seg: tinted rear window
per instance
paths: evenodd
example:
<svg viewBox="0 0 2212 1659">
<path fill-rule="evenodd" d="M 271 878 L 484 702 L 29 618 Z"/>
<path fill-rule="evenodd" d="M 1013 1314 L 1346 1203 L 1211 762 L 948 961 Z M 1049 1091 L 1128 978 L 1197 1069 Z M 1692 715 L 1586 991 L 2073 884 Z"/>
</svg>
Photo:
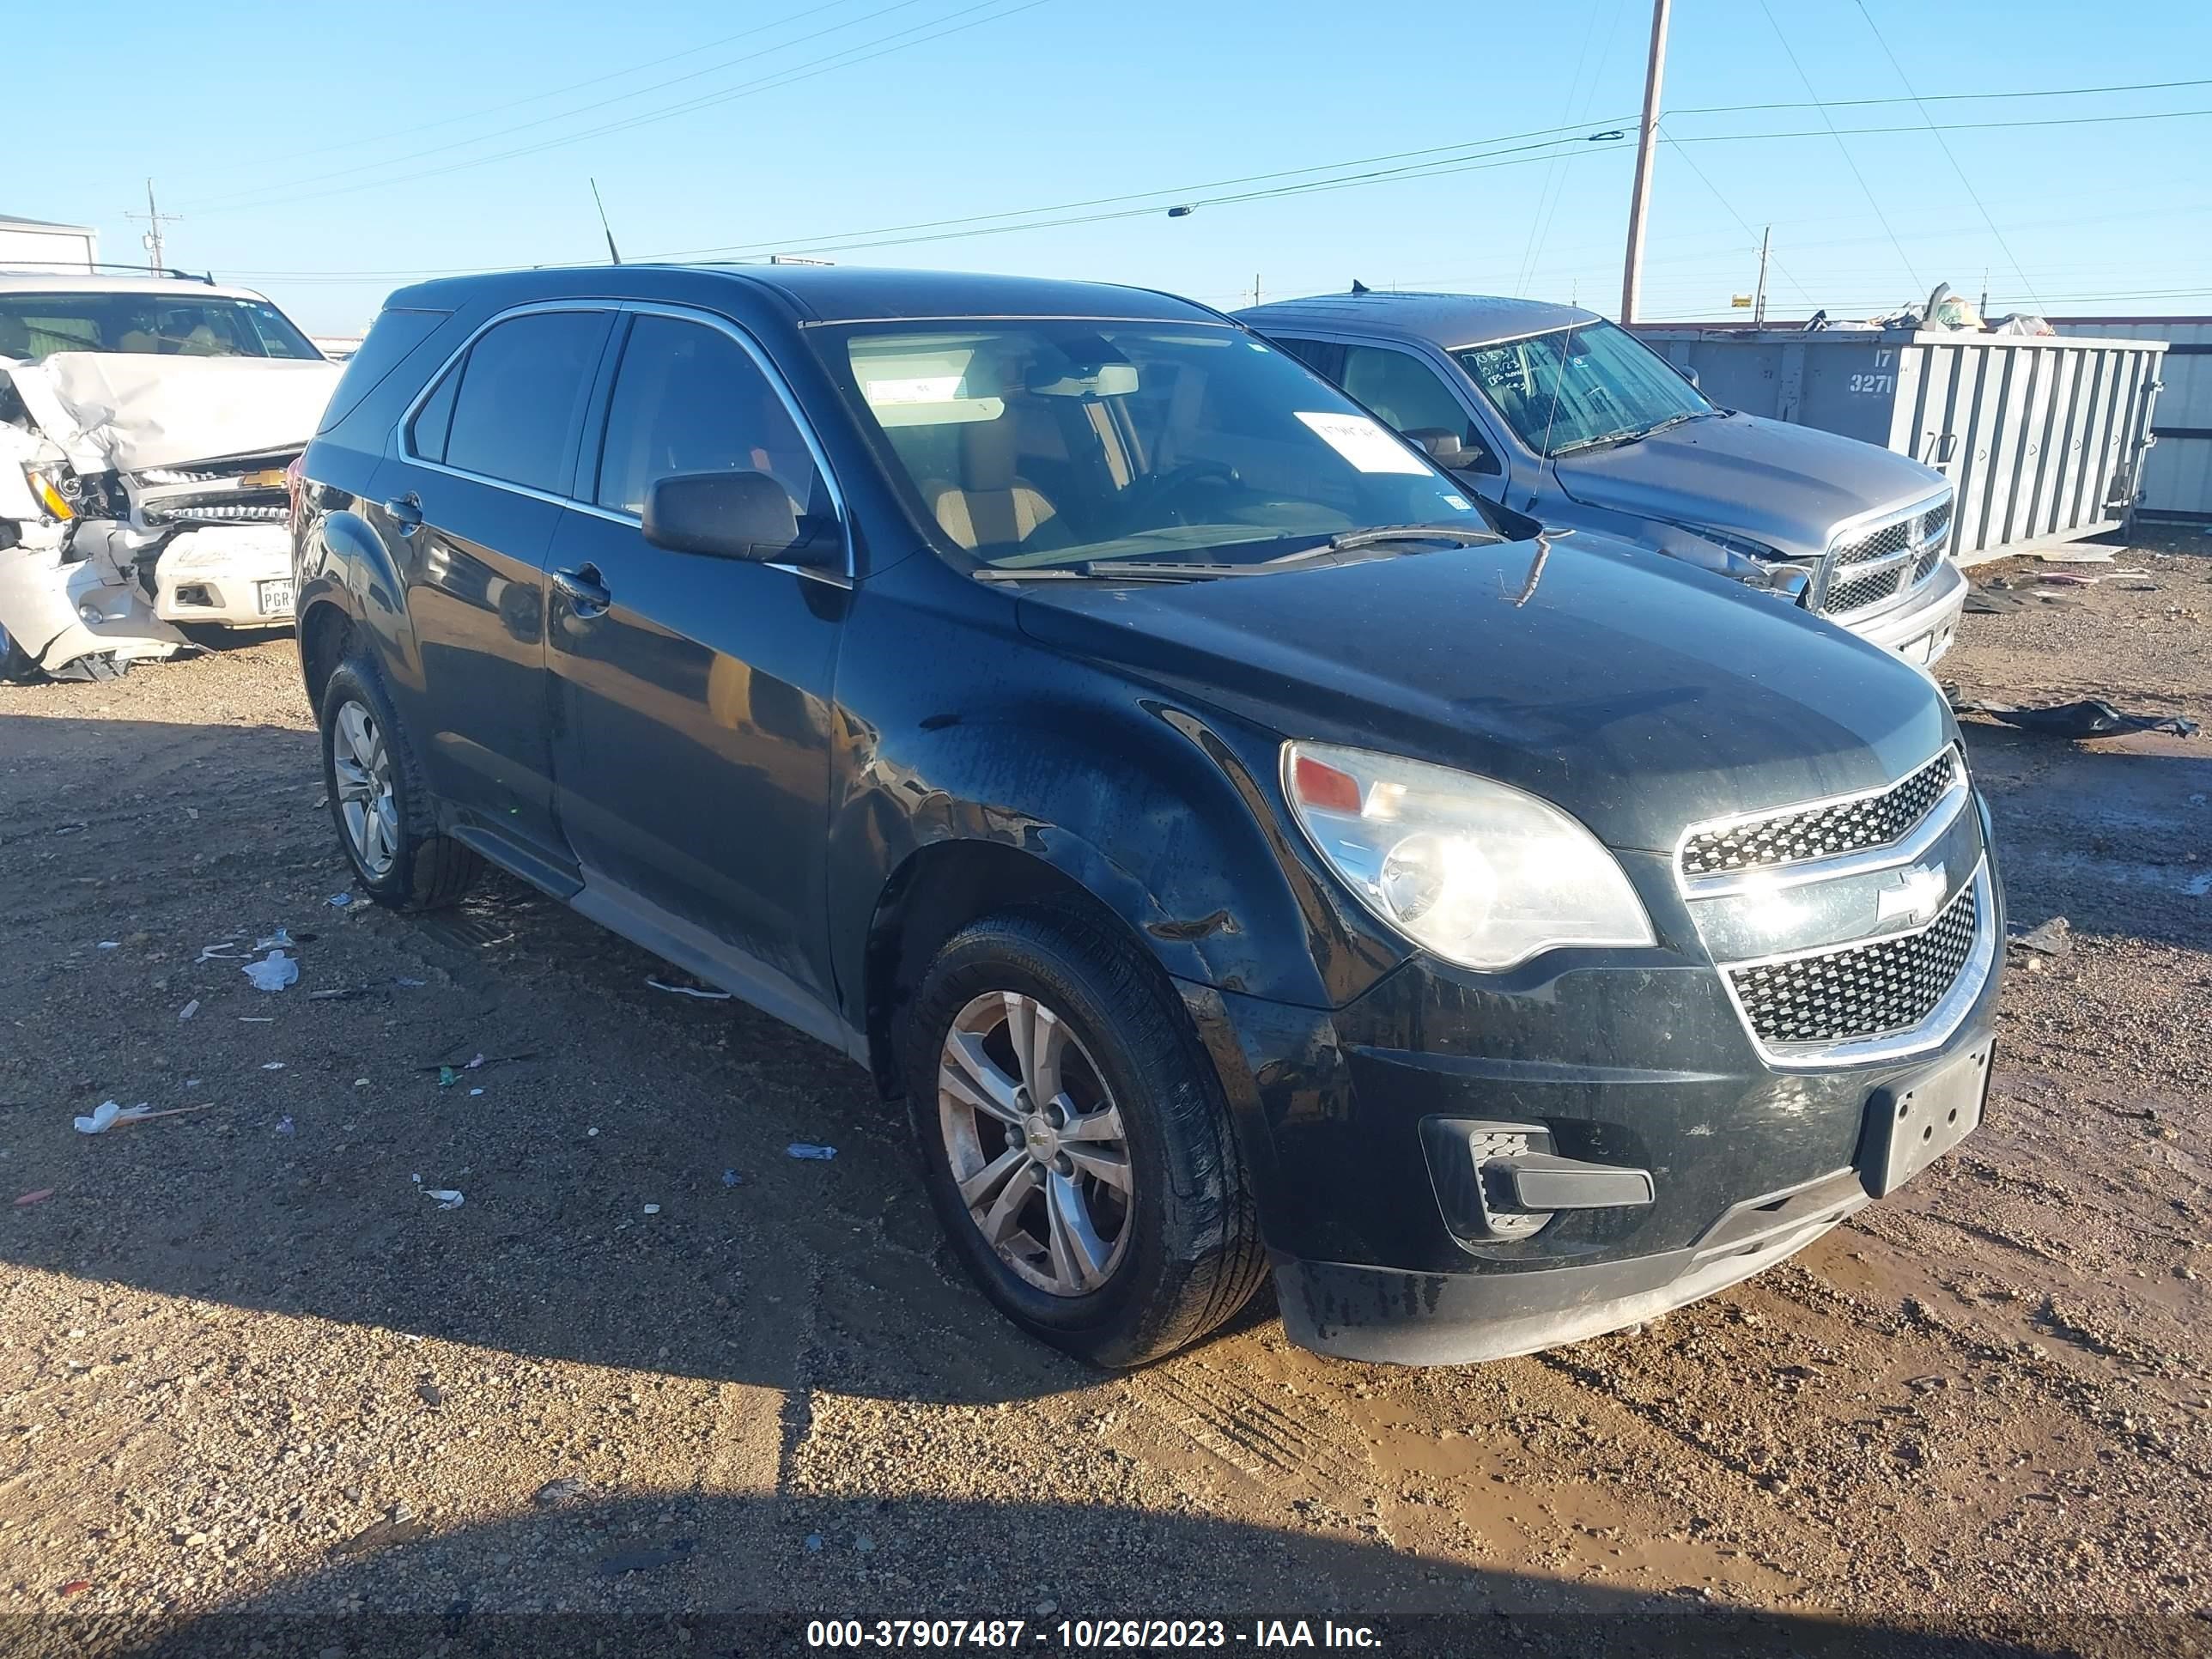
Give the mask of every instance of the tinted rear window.
<svg viewBox="0 0 2212 1659">
<path fill-rule="evenodd" d="M 365 399 L 411 352 L 452 315 L 448 311 L 387 309 L 380 314 L 362 343 L 349 360 L 318 428 L 319 433 L 328 433 Z"/>
<path fill-rule="evenodd" d="M 608 330 L 611 313 L 586 311 L 532 313 L 495 325 L 471 347 L 456 399 L 443 458 L 447 465 L 469 472 L 545 491 L 567 493 L 571 452 Z"/>
</svg>

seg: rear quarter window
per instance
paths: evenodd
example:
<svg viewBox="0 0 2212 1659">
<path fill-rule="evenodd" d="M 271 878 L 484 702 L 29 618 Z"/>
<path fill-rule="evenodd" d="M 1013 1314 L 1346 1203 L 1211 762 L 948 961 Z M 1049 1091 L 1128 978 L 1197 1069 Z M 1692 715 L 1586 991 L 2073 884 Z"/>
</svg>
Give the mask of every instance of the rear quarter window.
<svg viewBox="0 0 2212 1659">
<path fill-rule="evenodd" d="M 612 318 L 605 310 L 538 312 L 510 319 L 488 328 L 471 345 L 461 372 L 444 449 L 444 464 L 480 477 L 556 494 L 568 493 L 575 442 Z"/>
<path fill-rule="evenodd" d="M 319 434 L 331 432 L 452 315 L 451 312 L 418 309 L 386 309 L 380 314 L 361 346 L 348 361 L 318 428 Z"/>
</svg>

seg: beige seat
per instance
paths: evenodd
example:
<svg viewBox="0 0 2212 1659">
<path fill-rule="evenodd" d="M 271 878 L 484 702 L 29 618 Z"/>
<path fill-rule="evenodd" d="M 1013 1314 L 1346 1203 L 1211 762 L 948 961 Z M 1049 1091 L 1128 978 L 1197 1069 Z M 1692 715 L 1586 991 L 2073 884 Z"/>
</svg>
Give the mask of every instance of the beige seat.
<svg viewBox="0 0 2212 1659">
<path fill-rule="evenodd" d="M 932 485 L 927 503 L 942 530 L 961 548 L 1024 546 L 1056 516 L 1056 510 L 1044 495 L 1017 477 L 1013 419 L 1003 417 L 967 424 L 961 432 L 962 482 Z"/>
</svg>

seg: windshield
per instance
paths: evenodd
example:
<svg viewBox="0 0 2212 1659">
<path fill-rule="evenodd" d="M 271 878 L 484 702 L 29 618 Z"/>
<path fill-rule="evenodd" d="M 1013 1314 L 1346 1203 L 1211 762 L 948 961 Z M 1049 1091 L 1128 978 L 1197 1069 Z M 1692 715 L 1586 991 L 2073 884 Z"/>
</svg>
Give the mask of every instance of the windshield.
<svg viewBox="0 0 2212 1659">
<path fill-rule="evenodd" d="M 1565 330 L 1455 351 L 1453 355 L 1528 448 L 1546 457 L 1612 439 L 1638 436 L 1664 424 L 1717 411 L 1681 375 L 1626 331 L 1608 322 L 1596 321 Z"/>
<path fill-rule="evenodd" d="M 266 301 L 153 292 L 0 293 L 0 357 L 35 362 L 58 351 L 319 360 L 321 355 L 284 315 Z"/>
<path fill-rule="evenodd" d="M 842 331 L 828 356 L 867 414 L 892 476 L 942 542 L 995 568 L 1077 566 L 1112 559 L 1253 563 L 1369 526 L 1441 522 L 1482 524 L 1474 503 L 1426 460 L 1295 362 L 1237 330 L 1210 325 L 1024 320 Z"/>
</svg>

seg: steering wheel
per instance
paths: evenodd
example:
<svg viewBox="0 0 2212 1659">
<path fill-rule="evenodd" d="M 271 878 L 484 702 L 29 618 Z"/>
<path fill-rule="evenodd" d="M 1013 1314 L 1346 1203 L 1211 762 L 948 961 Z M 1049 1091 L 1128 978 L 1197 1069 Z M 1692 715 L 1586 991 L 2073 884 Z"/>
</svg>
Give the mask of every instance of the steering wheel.
<svg viewBox="0 0 2212 1659">
<path fill-rule="evenodd" d="M 1138 513 L 1158 506 L 1164 508 L 1172 515 L 1179 517 L 1175 503 L 1181 494 L 1193 485 L 1206 481 L 1233 486 L 1242 483 L 1241 477 L 1232 465 L 1216 459 L 1200 459 L 1184 464 L 1163 473 L 1151 475 L 1135 486 L 1124 502 L 1128 510 Z"/>
</svg>

